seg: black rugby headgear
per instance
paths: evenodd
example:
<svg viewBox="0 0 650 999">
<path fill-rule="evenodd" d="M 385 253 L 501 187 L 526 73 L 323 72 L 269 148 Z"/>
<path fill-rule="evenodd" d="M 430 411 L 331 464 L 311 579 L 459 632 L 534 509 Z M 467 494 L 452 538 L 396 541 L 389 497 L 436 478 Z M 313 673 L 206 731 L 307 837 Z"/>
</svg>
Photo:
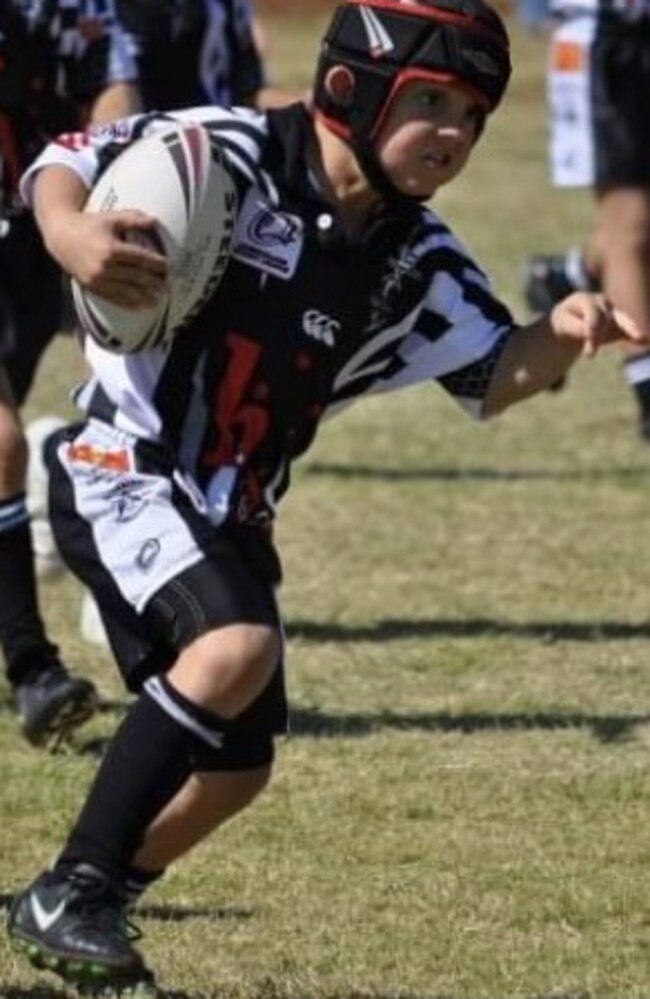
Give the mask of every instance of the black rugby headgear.
<svg viewBox="0 0 650 999">
<path fill-rule="evenodd" d="M 510 75 L 509 39 L 504 25 L 498 14 L 482 0 L 345 0 L 337 9 L 323 40 L 314 87 L 314 104 L 332 131 L 350 143 L 371 183 L 385 197 L 392 199 L 407 197 L 395 188 L 384 172 L 374 151 L 374 140 L 390 106 L 404 84 L 418 79 L 459 84 L 485 103 L 486 114 L 494 110 L 504 94 Z M 345 65 L 354 75 L 354 93 L 350 106 L 341 106 L 328 94 L 325 84 L 328 71 L 336 65 Z"/>
</svg>

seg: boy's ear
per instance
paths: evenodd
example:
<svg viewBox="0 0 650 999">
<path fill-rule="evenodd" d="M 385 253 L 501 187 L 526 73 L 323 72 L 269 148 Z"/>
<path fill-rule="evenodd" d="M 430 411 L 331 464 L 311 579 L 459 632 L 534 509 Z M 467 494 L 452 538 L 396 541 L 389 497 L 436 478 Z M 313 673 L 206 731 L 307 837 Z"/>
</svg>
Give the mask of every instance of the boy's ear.
<svg viewBox="0 0 650 999">
<path fill-rule="evenodd" d="M 345 108 L 350 106 L 353 101 L 356 83 L 353 71 L 349 67 L 342 65 L 334 65 L 327 72 L 324 81 L 324 87 L 328 95 L 333 102 L 340 107 Z"/>
</svg>

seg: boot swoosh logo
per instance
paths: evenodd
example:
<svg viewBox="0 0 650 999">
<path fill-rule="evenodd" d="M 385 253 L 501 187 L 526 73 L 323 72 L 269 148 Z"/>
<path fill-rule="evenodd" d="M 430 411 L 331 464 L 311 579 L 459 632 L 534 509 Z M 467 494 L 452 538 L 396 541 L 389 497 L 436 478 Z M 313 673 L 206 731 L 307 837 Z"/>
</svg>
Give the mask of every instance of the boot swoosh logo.
<svg viewBox="0 0 650 999">
<path fill-rule="evenodd" d="M 46 932 L 61 916 L 65 908 L 65 900 L 61 901 L 53 910 L 49 911 L 44 908 L 36 895 L 32 895 L 30 900 L 33 914 L 38 927 L 42 932 Z"/>
</svg>

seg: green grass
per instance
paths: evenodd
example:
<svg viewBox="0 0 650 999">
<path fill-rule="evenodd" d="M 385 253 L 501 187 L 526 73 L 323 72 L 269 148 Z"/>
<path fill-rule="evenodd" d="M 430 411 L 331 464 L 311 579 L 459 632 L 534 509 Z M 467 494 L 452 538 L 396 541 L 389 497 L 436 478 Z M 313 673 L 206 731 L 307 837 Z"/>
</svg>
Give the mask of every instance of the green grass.
<svg viewBox="0 0 650 999">
<path fill-rule="evenodd" d="M 648 877 L 649 755 L 647 532 L 648 451 L 634 438 L 632 405 L 614 352 L 576 369 L 566 393 L 542 396 L 487 426 L 474 426 L 431 386 L 364 405 L 326 426 L 317 445 L 298 470 L 278 528 L 287 571 L 282 601 L 289 630 L 289 684 L 294 717 L 292 736 L 280 745 L 275 785 L 256 806 L 171 872 L 142 912 L 146 951 L 171 997 L 233 999 L 568 999 L 645 999 L 650 993 Z M 578 241 L 589 226 L 591 206 L 588 193 L 556 194 L 545 179 L 544 42 L 516 35 L 513 88 L 462 179 L 439 198 L 439 208 L 492 274 L 496 286 L 518 312 L 521 266 L 526 253 Z M 82 731 L 70 753 L 53 758 L 25 747 L 7 705 L 0 715 L 1 892 L 9 895 L 47 862 L 60 844 L 97 764 L 95 747 L 113 731 L 120 710 L 108 711 Z M 43 587 L 43 605 L 53 632 L 76 667 L 93 676 L 108 698 L 124 700 L 111 662 L 78 638 L 79 587 L 69 580 Z M 272 64 L 277 81 L 306 87 L 320 16 L 309 22 L 272 22 Z M 73 344 L 63 338 L 51 353 L 26 415 L 66 408 L 64 390 L 78 365 Z M 0 937 L 0 997 L 22 999 L 61 995 L 14 956 Z"/>
</svg>

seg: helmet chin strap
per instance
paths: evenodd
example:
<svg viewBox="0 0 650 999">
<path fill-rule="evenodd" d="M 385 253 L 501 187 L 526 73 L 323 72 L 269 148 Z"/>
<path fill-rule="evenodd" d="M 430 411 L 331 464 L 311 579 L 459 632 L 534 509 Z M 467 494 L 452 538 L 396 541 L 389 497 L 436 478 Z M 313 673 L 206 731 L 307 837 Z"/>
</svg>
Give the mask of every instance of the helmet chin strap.
<svg viewBox="0 0 650 999">
<path fill-rule="evenodd" d="M 411 205 L 426 202 L 429 196 L 410 195 L 403 192 L 393 183 L 388 174 L 382 166 L 374 147 L 363 128 L 352 128 L 350 143 L 352 149 L 366 178 L 377 193 L 389 204 L 397 206 L 401 203 Z"/>
</svg>

